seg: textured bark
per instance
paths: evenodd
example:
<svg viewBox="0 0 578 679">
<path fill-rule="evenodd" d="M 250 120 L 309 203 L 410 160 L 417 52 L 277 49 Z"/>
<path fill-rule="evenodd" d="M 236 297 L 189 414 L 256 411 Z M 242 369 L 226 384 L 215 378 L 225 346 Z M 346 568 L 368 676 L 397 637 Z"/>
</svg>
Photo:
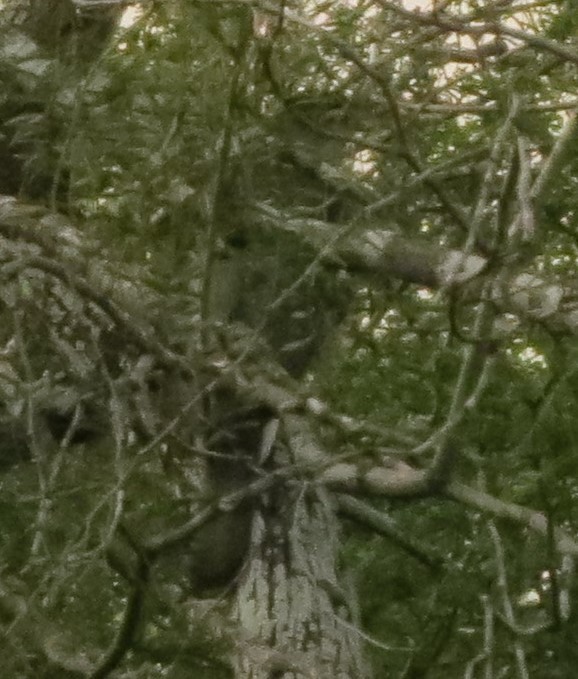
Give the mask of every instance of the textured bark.
<svg viewBox="0 0 578 679">
<path fill-rule="evenodd" d="M 227 454 L 229 467 L 235 455 L 238 459 L 252 459 L 249 468 L 259 467 L 264 481 L 279 473 L 274 485 L 245 506 L 252 506 L 251 534 L 244 565 L 234 581 L 236 585 L 232 640 L 233 644 L 232 662 L 237 679 L 268 679 L 272 677 L 312 677 L 323 679 L 367 676 L 356 614 L 356 595 L 353 587 L 343 585 L 347 578 L 338 565 L 340 538 L 334 504 L 330 495 L 324 488 L 298 476 L 297 468 L 308 470 L 326 460 L 306 415 L 292 410 L 297 407 L 297 382 L 274 361 L 274 349 L 256 341 L 254 331 L 238 328 L 239 336 L 228 342 L 226 356 L 218 352 L 211 362 L 221 371 L 221 385 L 213 400 L 222 413 L 215 423 L 215 431 L 223 434 L 223 447 L 218 450 Z M 226 470 L 211 463 L 217 488 Z M 212 538 L 220 537 L 227 544 L 234 544 L 236 535 L 219 535 L 210 527 Z M 247 479 L 241 479 L 239 490 L 247 489 Z M 238 519 L 238 507 L 232 510 Z"/>
<path fill-rule="evenodd" d="M 258 679 L 304 677 L 326 679 L 367 676 L 367 669 L 363 663 L 361 637 L 358 632 L 355 596 L 343 586 L 337 563 L 339 533 L 333 506 L 324 490 L 309 492 L 303 487 L 283 488 L 281 503 L 272 496 L 266 503 L 277 507 L 265 506 L 255 514 L 250 558 L 238 590 L 235 616 L 239 624 L 239 640 L 236 646 L 234 660 L 236 676 L 243 679 Z"/>
</svg>

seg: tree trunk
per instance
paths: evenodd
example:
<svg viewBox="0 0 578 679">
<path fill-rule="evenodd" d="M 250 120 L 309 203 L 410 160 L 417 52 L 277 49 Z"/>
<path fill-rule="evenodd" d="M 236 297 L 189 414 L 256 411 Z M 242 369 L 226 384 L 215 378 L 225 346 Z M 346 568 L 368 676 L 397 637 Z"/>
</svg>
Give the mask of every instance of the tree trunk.
<svg viewBox="0 0 578 679">
<path fill-rule="evenodd" d="M 343 577 L 338 568 L 339 532 L 331 497 L 322 489 L 311 490 L 304 486 L 292 486 L 273 492 L 255 513 L 250 557 L 243 574 L 237 594 L 235 617 L 238 621 L 240 639 L 237 645 L 234 660 L 236 677 L 247 679 L 287 678 L 301 676 L 321 679 L 367 676 L 357 625 L 357 609 L 353 592 L 342 584 Z"/>
</svg>

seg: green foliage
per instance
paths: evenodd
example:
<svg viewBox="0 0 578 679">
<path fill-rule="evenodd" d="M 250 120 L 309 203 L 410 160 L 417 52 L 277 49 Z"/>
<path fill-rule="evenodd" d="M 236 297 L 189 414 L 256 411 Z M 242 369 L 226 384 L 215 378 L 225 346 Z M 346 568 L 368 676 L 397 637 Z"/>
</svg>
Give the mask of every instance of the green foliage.
<svg viewBox="0 0 578 679">
<path fill-rule="evenodd" d="M 65 60 L 49 59 L 18 30 L 3 35 L 0 50 L 0 192 L 60 208 L 83 225 L 81 255 L 107 264 L 94 272 L 75 268 L 73 245 L 57 240 L 66 270 L 51 278 L 45 261 L 26 267 L 46 252 L 33 240 L 24 244 L 3 235 L 0 344 L 0 524 L 0 620 L 12 651 L 0 660 L 2 676 L 56 676 L 70 659 L 84 655 L 92 668 L 101 661 L 121 628 L 127 601 L 144 582 L 110 562 L 112 539 L 123 525 L 128 565 L 150 565 L 146 602 L 118 676 L 229 677 L 226 658 L 239 632 L 228 628 L 221 604 L 193 601 L 190 557 L 204 558 L 186 544 L 156 559 L 134 547 L 184 524 L 205 506 L 212 431 L 199 404 L 211 400 L 201 344 L 208 320 L 239 322 L 256 329 L 289 372 L 304 379 L 302 389 L 360 425 L 353 435 L 323 422 L 319 430 L 337 454 L 402 457 L 420 468 L 430 463 L 432 450 L 418 447 L 448 424 L 457 456 L 453 478 L 503 500 L 541 510 L 549 523 L 575 530 L 578 380 L 572 327 L 548 316 L 511 318 L 503 302 L 483 303 L 482 281 L 505 287 L 513 270 L 565 284 L 564 312 L 573 312 L 575 292 L 578 147 L 571 143 L 542 197 L 524 196 L 520 167 L 536 179 L 568 116 L 564 104 L 576 90 L 576 64 L 526 38 L 439 27 L 373 3 L 312 3 L 272 20 L 265 35 L 254 34 L 252 11 L 246 3 L 169 3 L 151 5 L 133 26 L 122 30 L 82 77 Z M 492 648 L 495 676 L 515 676 L 514 644 L 520 641 L 531 676 L 569 677 L 575 664 L 576 615 L 527 638 L 507 627 L 500 577 L 504 567 L 518 624 L 537 625 L 550 619 L 553 594 L 542 590 L 539 609 L 525 608 L 522 595 L 540 590 L 540 574 L 561 567 L 550 536 L 535 537 L 530 530 L 439 498 L 372 500 L 427 557 L 420 560 L 392 540 L 346 524 L 342 560 L 359 587 L 361 625 L 378 644 L 367 643 L 377 677 L 461 677 L 488 642 L 484 602 L 492 603 L 496 630 Z M 487 257 L 488 266 L 465 290 L 444 281 L 438 291 L 336 273 L 345 264 L 314 240 L 320 222 L 332 238 L 393 231 L 423 249 L 454 248 Z M 545 3 L 522 12 L 515 5 L 449 2 L 446 10 L 478 22 L 511 21 L 574 50 L 577 3 Z M 131 327 L 68 285 L 70 271 L 84 280 L 111 280 L 109 297 L 128 292 Z M 525 244 L 509 229 L 513 216 L 530 206 L 536 231 Z M 469 351 L 488 376 L 471 375 L 455 421 L 454 403 Z M 206 310 L 210 278 L 224 307 Z M 476 238 L 469 239 L 480 197 L 486 198 Z M 482 47 L 500 39 L 505 45 L 495 53 L 477 58 Z M 491 319 L 479 337 L 476 321 L 483 305 Z M 221 438 L 239 443 L 231 426 Z M 18 229 L 28 224 L 26 215 L 15 215 Z M 182 359 L 167 368 L 166 355 Z"/>
</svg>

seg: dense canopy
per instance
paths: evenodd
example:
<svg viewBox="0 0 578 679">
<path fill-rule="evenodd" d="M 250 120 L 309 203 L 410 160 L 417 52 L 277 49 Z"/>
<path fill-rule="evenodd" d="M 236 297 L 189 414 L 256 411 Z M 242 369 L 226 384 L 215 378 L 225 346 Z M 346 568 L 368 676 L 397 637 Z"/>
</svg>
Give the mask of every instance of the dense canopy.
<svg viewBox="0 0 578 679">
<path fill-rule="evenodd" d="M 574 573 L 578 547 L 578 370 L 578 224 L 578 2 L 574 0 L 142 0 L 5 0 L 0 5 L 0 594 L 1 676 L 27 679 L 96 678 L 316 679 L 571 678 L 578 661 Z"/>
</svg>

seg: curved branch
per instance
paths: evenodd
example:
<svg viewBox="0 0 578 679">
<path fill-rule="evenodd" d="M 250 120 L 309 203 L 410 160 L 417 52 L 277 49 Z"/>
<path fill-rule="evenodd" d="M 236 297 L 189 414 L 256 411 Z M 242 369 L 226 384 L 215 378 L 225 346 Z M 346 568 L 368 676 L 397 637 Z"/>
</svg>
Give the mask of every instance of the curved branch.
<svg viewBox="0 0 578 679">
<path fill-rule="evenodd" d="M 499 517 L 516 522 L 545 537 L 548 535 L 548 521 L 546 516 L 541 512 L 524 507 L 514 503 L 504 501 L 489 494 L 475 489 L 459 482 L 450 482 L 443 491 L 444 495 L 463 504 Z M 562 529 L 555 527 L 553 539 L 557 550 L 561 553 L 578 556 L 578 542 Z"/>
<path fill-rule="evenodd" d="M 110 674 L 121 662 L 131 648 L 141 621 L 144 601 L 149 578 L 150 564 L 148 559 L 140 549 L 136 549 L 126 532 L 124 532 L 125 539 L 131 543 L 136 561 L 127 569 L 124 564 L 120 566 L 121 560 L 109 557 L 109 562 L 118 573 L 129 582 L 131 589 L 128 595 L 123 617 L 114 640 L 96 668 L 88 675 L 88 679 L 102 679 Z M 134 572 L 130 571 L 134 568 Z"/>
<path fill-rule="evenodd" d="M 444 565 L 444 560 L 440 555 L 434 554 L 430 550 L 426 551 L 422 546 L 406 536 L 398 524 L 389 516 L 385 512 L 379 511 L 373 507 L 349 495 L 339 494 L 337 498 L 338 510 L 341 515 L 383 536 L 404 550 L 422 564 L 433 571 L 439 571 Z"/>
</svg>

